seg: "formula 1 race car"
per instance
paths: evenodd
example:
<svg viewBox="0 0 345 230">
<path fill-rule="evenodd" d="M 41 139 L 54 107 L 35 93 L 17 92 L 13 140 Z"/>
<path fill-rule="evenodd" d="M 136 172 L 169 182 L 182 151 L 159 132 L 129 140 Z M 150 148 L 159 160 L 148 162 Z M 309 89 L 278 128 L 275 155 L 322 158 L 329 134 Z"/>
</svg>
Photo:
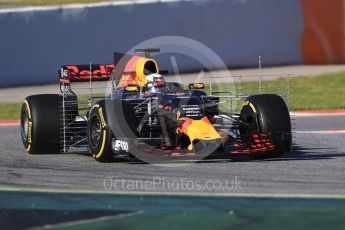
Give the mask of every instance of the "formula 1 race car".
<svg viewBox="0 0 345 230">
<path fill-rule="evenodd" d="M 167 71 L 160 71 L 156 60 L 150 56 L 152 52 L 159 52 L 159 49 L 142 49 L 132 55 L 114 53 L 114 64 L 98 65 L 94 64 L 86 65 L 68 65 L 62 66 L 59 72 L 59 79 L 61 94 L 33 95 L 26 98 L 22 106 L 20 124 L 22 141 L 27 152 L 33 154 L 56 153 L 89 152 L 97 161 L 104 162 L 119 158 L 130 158 L 146 159 L 160 157 L 188 156 L 202 159 L 214 153 L 223 153 L 229 155 L 249 155 L 255 158 L 267 158 L 278 157 L 292 150 L 292 137 L 289 111 L 285 102 L 281 96 L 274 94 L 219 95 L 215 92 L 207 94 L 204 83 L 190 83 L 187 88 L 176 82 L 167 82 L 162 75 Z M 71 82 L 89 82 L 91 93 L 87 96 L 78 95 L 71 89 Z M 96 96 L 92 93 L 94 81 L 108 81 L 110 85 L 110 91 L 106 94 Z M 235 100 L 242 100 L 242 105 L 239 112 L 220 109 L 220 104 Z"/>
</svg>

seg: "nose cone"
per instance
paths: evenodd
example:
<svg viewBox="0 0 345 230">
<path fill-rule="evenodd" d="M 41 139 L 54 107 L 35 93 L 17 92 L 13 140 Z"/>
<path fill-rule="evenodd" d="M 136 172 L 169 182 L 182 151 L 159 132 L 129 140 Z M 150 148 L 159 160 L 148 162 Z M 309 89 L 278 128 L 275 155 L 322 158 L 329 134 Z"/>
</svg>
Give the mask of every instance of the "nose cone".
<svg viewBox="0 0 345 230">
<path fill-rule="evenodd" d="M 215 129 L 213 126 L 206 117 L 205 117 L 200 120 L 193 120 L 189 118 L 182 118 L 184 121 L 182 128 L 183 133 L 189 137 L 191 143 L 188 147 L 188 149 L 192 151 L 194 143 L 209 143 L 207 144 L 214 143 L 218 143 L 218 139 L 221 142 L 217 145 L 219 146 L 221 144 L 222 140 L 221 136 L 219 134 Z"/>
</svg>

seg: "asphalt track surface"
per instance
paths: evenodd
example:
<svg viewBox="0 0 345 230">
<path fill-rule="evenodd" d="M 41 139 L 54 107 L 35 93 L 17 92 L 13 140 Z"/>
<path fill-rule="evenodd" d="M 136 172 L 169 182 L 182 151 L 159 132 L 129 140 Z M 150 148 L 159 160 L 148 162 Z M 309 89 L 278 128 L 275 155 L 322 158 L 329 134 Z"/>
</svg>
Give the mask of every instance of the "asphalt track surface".
<svg viewBox="0 0 345 230">
<path fill-rule="evenodd" d="M 213 194 L 267 194 L 286 195 L 303 194 L 326 195 L 345 195 L 345 133 L 314 133 L 309 131 L 325 130 L 345 128 L 345 116 L 321 116 L 319 117 L 296 117 L 294 121 L 296 132 L 294 136 L 295 150 L 281 158 L 269 160 L 253 160 L 249 158 L 243 158 L 235 160 L 227 159 L 210 159 L 198 163 L 148 164 L 144 164 L 136 162 L 127 162 L 99 163 L 86 154 L 29 155 L 25 151 L 20 139 L 19 126 L 0 126 L 0 188 L 41 189 L 68 191 L 124 192 L 145 192 L 198 194 L 196 193 Z"/>
</svg>

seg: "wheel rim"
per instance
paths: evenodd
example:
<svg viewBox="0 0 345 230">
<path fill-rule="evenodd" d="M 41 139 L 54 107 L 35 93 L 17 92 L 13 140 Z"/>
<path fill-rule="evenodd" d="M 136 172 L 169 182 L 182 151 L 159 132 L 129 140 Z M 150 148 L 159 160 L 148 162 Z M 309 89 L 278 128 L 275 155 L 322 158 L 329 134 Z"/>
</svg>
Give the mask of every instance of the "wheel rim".
<svg viewBox="0 0 345 230">
<path fill-rule="evenodd" d="M 92 147 L 95 148 L 100 144 L 102 138 L 102 134 L 101 123 L 98 117 L 96 116 L 94 116 L 91 121 L 90 130 L 90 142 Z"/>
<path fill-rule="evenodd" d="M 255 114 L 253 110 L 249 107 L 251 106 L 244 106 L 241 112 L 241 122 L 243 122 L 240 126 L 240 133 L 243 135 L 248 135 L 259 132 L 259 127 L 255 118 Z"/>
<path fill-rule="evenodd" d="M 29 117 L 28 112 L 25 106 L 22 110 L 21 115 L 21 134 L 23 142 L 26 144 L 28 140 L 28 136 L 29 122 Z"/>
</svg>

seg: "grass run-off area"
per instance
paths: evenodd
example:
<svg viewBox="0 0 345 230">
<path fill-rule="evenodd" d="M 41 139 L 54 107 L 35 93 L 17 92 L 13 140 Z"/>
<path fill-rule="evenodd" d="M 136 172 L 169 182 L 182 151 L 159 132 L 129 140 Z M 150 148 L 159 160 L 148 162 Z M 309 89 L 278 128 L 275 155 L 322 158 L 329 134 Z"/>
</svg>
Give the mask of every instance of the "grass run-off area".
<svg viewBox="0 0 345 230">
<path fill-rule="evenodd" d="M 0 0 L 0 7 L 1 5 L 12 6 L 31 6 L 50 5 L 71 4 L 88 3 L 106 2 L 107 0 Z M 108 0 L 109 3 L 110 2 L 121 1 L 119 0 Z"/>
<path fill-rule="evenodd" d="M 328 74 L 312 77 L 298 77 L 290 79 L 291 89 L 291 110 L 306 110 L 329 109 L 345 109 L 345 72 L 341 73 L 336 73 Z M 4 103 L 0 105 L 0 120 L 9 119 L 19 119 L 21 103 Z M 264 90 L 265 93 L 274 92 L 269 90 L 278 88 L 284 92 L 286 85 L 286 81 L 282 79 L 277 80 L 267 81 L 263 82 L 263 87 L 268 90 Z M 254 94 L 258 92 L 257 88 L 258 82 L 244 82 L 242 93 L 249 93 Z M 239 85 L 236 83 L 236 91 L 238 92 Z M 248 89 L 255 89 L 256 90 L 250 90 Z"/>
</svg>

